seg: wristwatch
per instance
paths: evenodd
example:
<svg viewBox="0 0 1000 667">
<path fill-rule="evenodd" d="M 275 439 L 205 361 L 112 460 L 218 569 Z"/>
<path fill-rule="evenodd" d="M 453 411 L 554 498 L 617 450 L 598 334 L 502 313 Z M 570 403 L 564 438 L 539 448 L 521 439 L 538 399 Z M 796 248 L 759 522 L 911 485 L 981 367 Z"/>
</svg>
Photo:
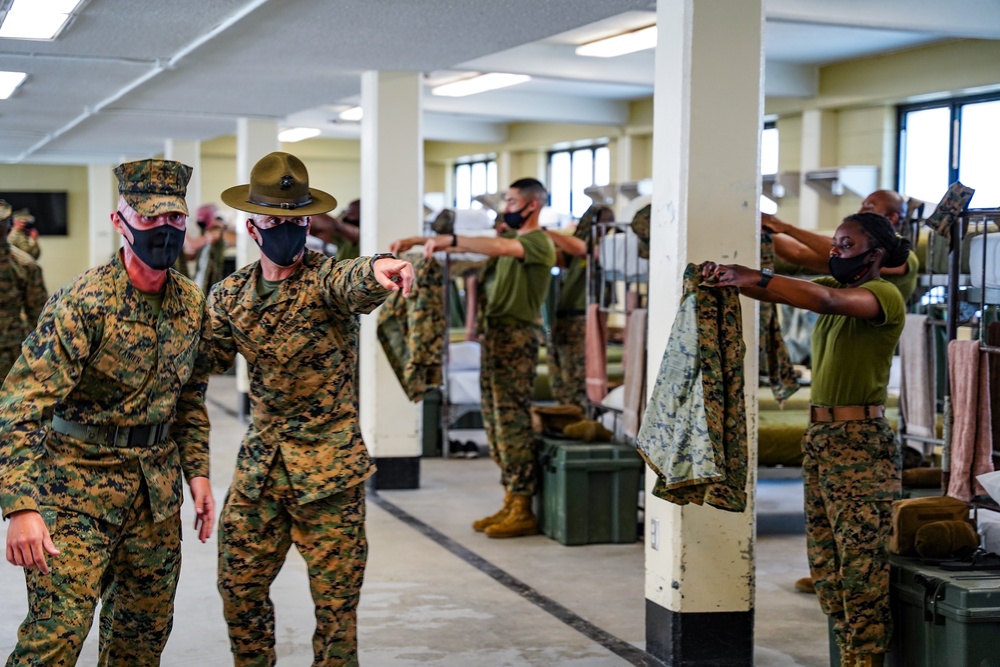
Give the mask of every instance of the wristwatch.
<svg viewBox="0 0 1000 667">
<path fill-rule="evenodd" d="M 774 273 L 773 269 L 769 268 L 762 268 L 760 271 L 761 277 L 757 285 L 758 287 L 763 288 L 767 288 L 768 284 L 773 277 Z"/>
<path fill-rule="evenodd" d="M 374 263 L 380 259 L 389 258 L 396 259 L 395 255 L 391 253 L 379 253 L 372 256 L 370 260 L 370 267 L 374 273 Z"/>
<path fill-rule="evenodd" d="M 451 247 L 457 247 L 458 243 L 458 239 L 457 234 L 452 233 L 452 236 Z"/>
</svg>

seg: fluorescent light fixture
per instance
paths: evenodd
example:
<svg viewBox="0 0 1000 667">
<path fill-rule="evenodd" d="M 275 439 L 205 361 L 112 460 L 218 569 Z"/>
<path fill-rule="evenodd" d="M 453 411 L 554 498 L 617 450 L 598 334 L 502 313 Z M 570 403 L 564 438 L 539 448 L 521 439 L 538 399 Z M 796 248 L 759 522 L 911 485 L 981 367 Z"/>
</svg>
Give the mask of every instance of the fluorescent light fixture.
<svg viewBox="0 0 1000 667">
<path fill-rule="evenodd" d="M 488 73 L 465 79 L 460 80 L 434 87 L 431 92 L 435 95 L 442 96 L 461 97 L 510 86 L 528 81 L 531 77 L 527 75 L 523 75 L 500 73 Z"/>
<path fill-rule="evenodd" d="M 26 77 L 26 73 L 20 72 L 0 71 L 0 99 L 6 99 L 10 97 L 19 85 L 23 82 Z"/>
<path fill-rule="evenodd" d="M 359 106 L 355 106 L 341 112 L 338 116 L 339 119 L 345 121 L 360 121 L 363 117 L 363 109 Z"/>
<path fill-rule="evenodd" d="M 285 143 L 292 143 L 317 136 L 322 133 L 320 129 L 314 128 L 299 127 L 297 128 L 291 128 L 281 131 L 278 136 L 278 141 Z"/>
<path fill-rule="evenodd" d="M 654 25 L 634 31 L 598 40 L 578 46 L 575 51 L 576 55 L 598 57 L 613 57 L 656 47 L 657 39 L 657 27 Z"/>
<path fill-rule="evenodd" d="M 0 38 L 51 40 L 55 38 L 81 0 L 15 0 L 0 26 Z"/>
</svg>

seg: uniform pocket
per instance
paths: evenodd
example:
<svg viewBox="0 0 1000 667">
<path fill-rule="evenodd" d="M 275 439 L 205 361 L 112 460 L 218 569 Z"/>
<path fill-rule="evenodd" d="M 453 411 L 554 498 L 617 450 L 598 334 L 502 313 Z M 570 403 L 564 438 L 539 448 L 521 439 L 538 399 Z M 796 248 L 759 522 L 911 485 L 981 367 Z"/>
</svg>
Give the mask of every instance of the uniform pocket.
<svg viewBox="0 0 1000 667">
<path fill-rule="evenodd" d="M 28 594 L 29 616 L 35 621 L 47 620 L 51 617 L 56 594 L 55 575 L 53 568 L 53 557 L 46 553 L 46 559 L 50 569 L 50 574 L 44 574 L 35 569 L 26 570 L 26 575 Z M 59 548 L 59 519 L 57 510 L 53 508 L 41 508 L 40 513 L 54 543 Z"/>
</svg>

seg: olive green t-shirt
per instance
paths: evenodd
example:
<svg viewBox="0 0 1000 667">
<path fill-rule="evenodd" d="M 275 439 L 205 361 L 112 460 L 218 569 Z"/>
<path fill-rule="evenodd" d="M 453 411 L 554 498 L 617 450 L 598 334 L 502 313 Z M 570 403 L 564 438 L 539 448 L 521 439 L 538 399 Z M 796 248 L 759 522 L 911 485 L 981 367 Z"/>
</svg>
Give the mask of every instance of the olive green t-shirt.
<svg viewBox="0 0 1000 667">
<path fill-rule="evenodd" d="M 337 261 L 341 261 L 358 258 L 360 255 L 360 243 L 355 243 L 344 237 L 339 236 L 335 239 L 337 247 L 337 252 L 335 256 Z"/>
<path fill-rule="evenodd" d="M 488 266 L 485 277 L 486 300 L 485 317 L 512 319 L 529 323 L 536 323 L 541 313 L 541 307 L 547 293 L 552 268 L 555 263 L 556 255 L 554 243 L 543 230 L 539 229 L 514 237 L 524 247 L 524 257 L 518 258 L 507 256 L 498 257 Z"/>
<path fill-rule="evenodd" d="M 903 298 L 905 304 L 909 299 L 915 290 L 917 284 L 919 268 L 919 259 L 916 253 L 912 249 L 909 253 L 906 264 L 907 270 L 906 275 L 887 275 L 881 276 L 887 281 L 896 286 Z"/>
<path fill-rule="evenodd" d="M 162 304 L 165 295 L 165 291 L 161 290 L 157 292 L 147 292 L 142 290 L 138 290 L 144 299 L 150 306 L 156 315 L 160 315 L 162 308 Z"/>
<path fill-rule="evenodd" d="M 892 357 L 905 322 L 905 307 L 900 291 L 886 280 L 879 278 L 864 283 L 859 287 L 873 293 L 880 303 L 885 318 L 880 321 L 837 315 L 819 315 L 812 336 L 812 373 L 811 400 L 812 404 L 829 406 L 884 405 L 887 398 L 887 388 Z M 830 287 L 845 288 L 832 277 L 820 277 L 812 282 Z"/>
</svg>

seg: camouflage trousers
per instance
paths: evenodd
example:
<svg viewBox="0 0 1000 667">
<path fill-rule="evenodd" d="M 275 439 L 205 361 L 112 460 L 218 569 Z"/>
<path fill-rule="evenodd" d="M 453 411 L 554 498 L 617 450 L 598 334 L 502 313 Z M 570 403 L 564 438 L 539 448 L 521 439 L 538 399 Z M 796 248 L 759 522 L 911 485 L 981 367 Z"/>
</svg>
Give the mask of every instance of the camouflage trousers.
<svg viewBox="0 0 1000 667">
<path fill-rule="evenodd" d="M 255 501 L 233 490 L 228 494 L 220 517 L 219 530 L 218 589 L 222 598 L 235 666 L 275 666 L 275 613 L 269 594 L 270 586 L 279 572 L 293 542 L 306 562 L 317 624 L 313 636 L 314 666 L 358 666 L 356 614 L 367 556 L 364 483 L 360 483 L 339 493 L 305 504 L 297 503 L 280 454 L 276 457 L 261 496 Z"/>
<path fill-rule="evenodd" d="M 836 640 L 841 649 L 859 653 L 883 653 L 887 651 L 892 628 L 889 600 L 889 567 L 887 545 L 891 524 L 891 501 L 897 498 L 900 492 L 901 456 L 892 428 L 885 419 L 811 424 L 803 439 L 803 465 L 807 544 L 811 572 L 822 611 L 833 619 Z"/>
<path fill-rule="evenodd" d="M 575 405 L 586 409 L 586 369 L 585 346 L 586 318 L 582 316 L 573 316 L 557 317 L 551 330 L 551 342 L 547 350 L 548 374 L 554 400 L 562 405 Z"/>
<path fill-rule="evenodd" d="M 97 598 L 102 598 L 99 647 L 99 665 L 157 665 L 172 628 L 174 599 L 180 568 L 181 527 L 179 513 L 159 523 L 153 523 L 147 492 L 143 484 L 121 526 L 117 526 L 68 509 L 44 507 L 41 512 L 60 555 L 47 558 L 51 571 L 47 576 L 33 569 L 26 571 L 29 612 L 18 631 L 18 642 L 6 665 L 75 665 L 92 624 Z"/>
<path fill-rule="evenodd" d="M 519 495 L 533 495 L 536 490 L 536 449 L 530 411 L 534 388 L 539 345 L 538 328 L 533 324 L 505 324 L 489 321 L 482 340 L 480 382 L 482 415 L 491 457 L 501 470 L 501 482 L 506 491 Z"/>
</svg>

